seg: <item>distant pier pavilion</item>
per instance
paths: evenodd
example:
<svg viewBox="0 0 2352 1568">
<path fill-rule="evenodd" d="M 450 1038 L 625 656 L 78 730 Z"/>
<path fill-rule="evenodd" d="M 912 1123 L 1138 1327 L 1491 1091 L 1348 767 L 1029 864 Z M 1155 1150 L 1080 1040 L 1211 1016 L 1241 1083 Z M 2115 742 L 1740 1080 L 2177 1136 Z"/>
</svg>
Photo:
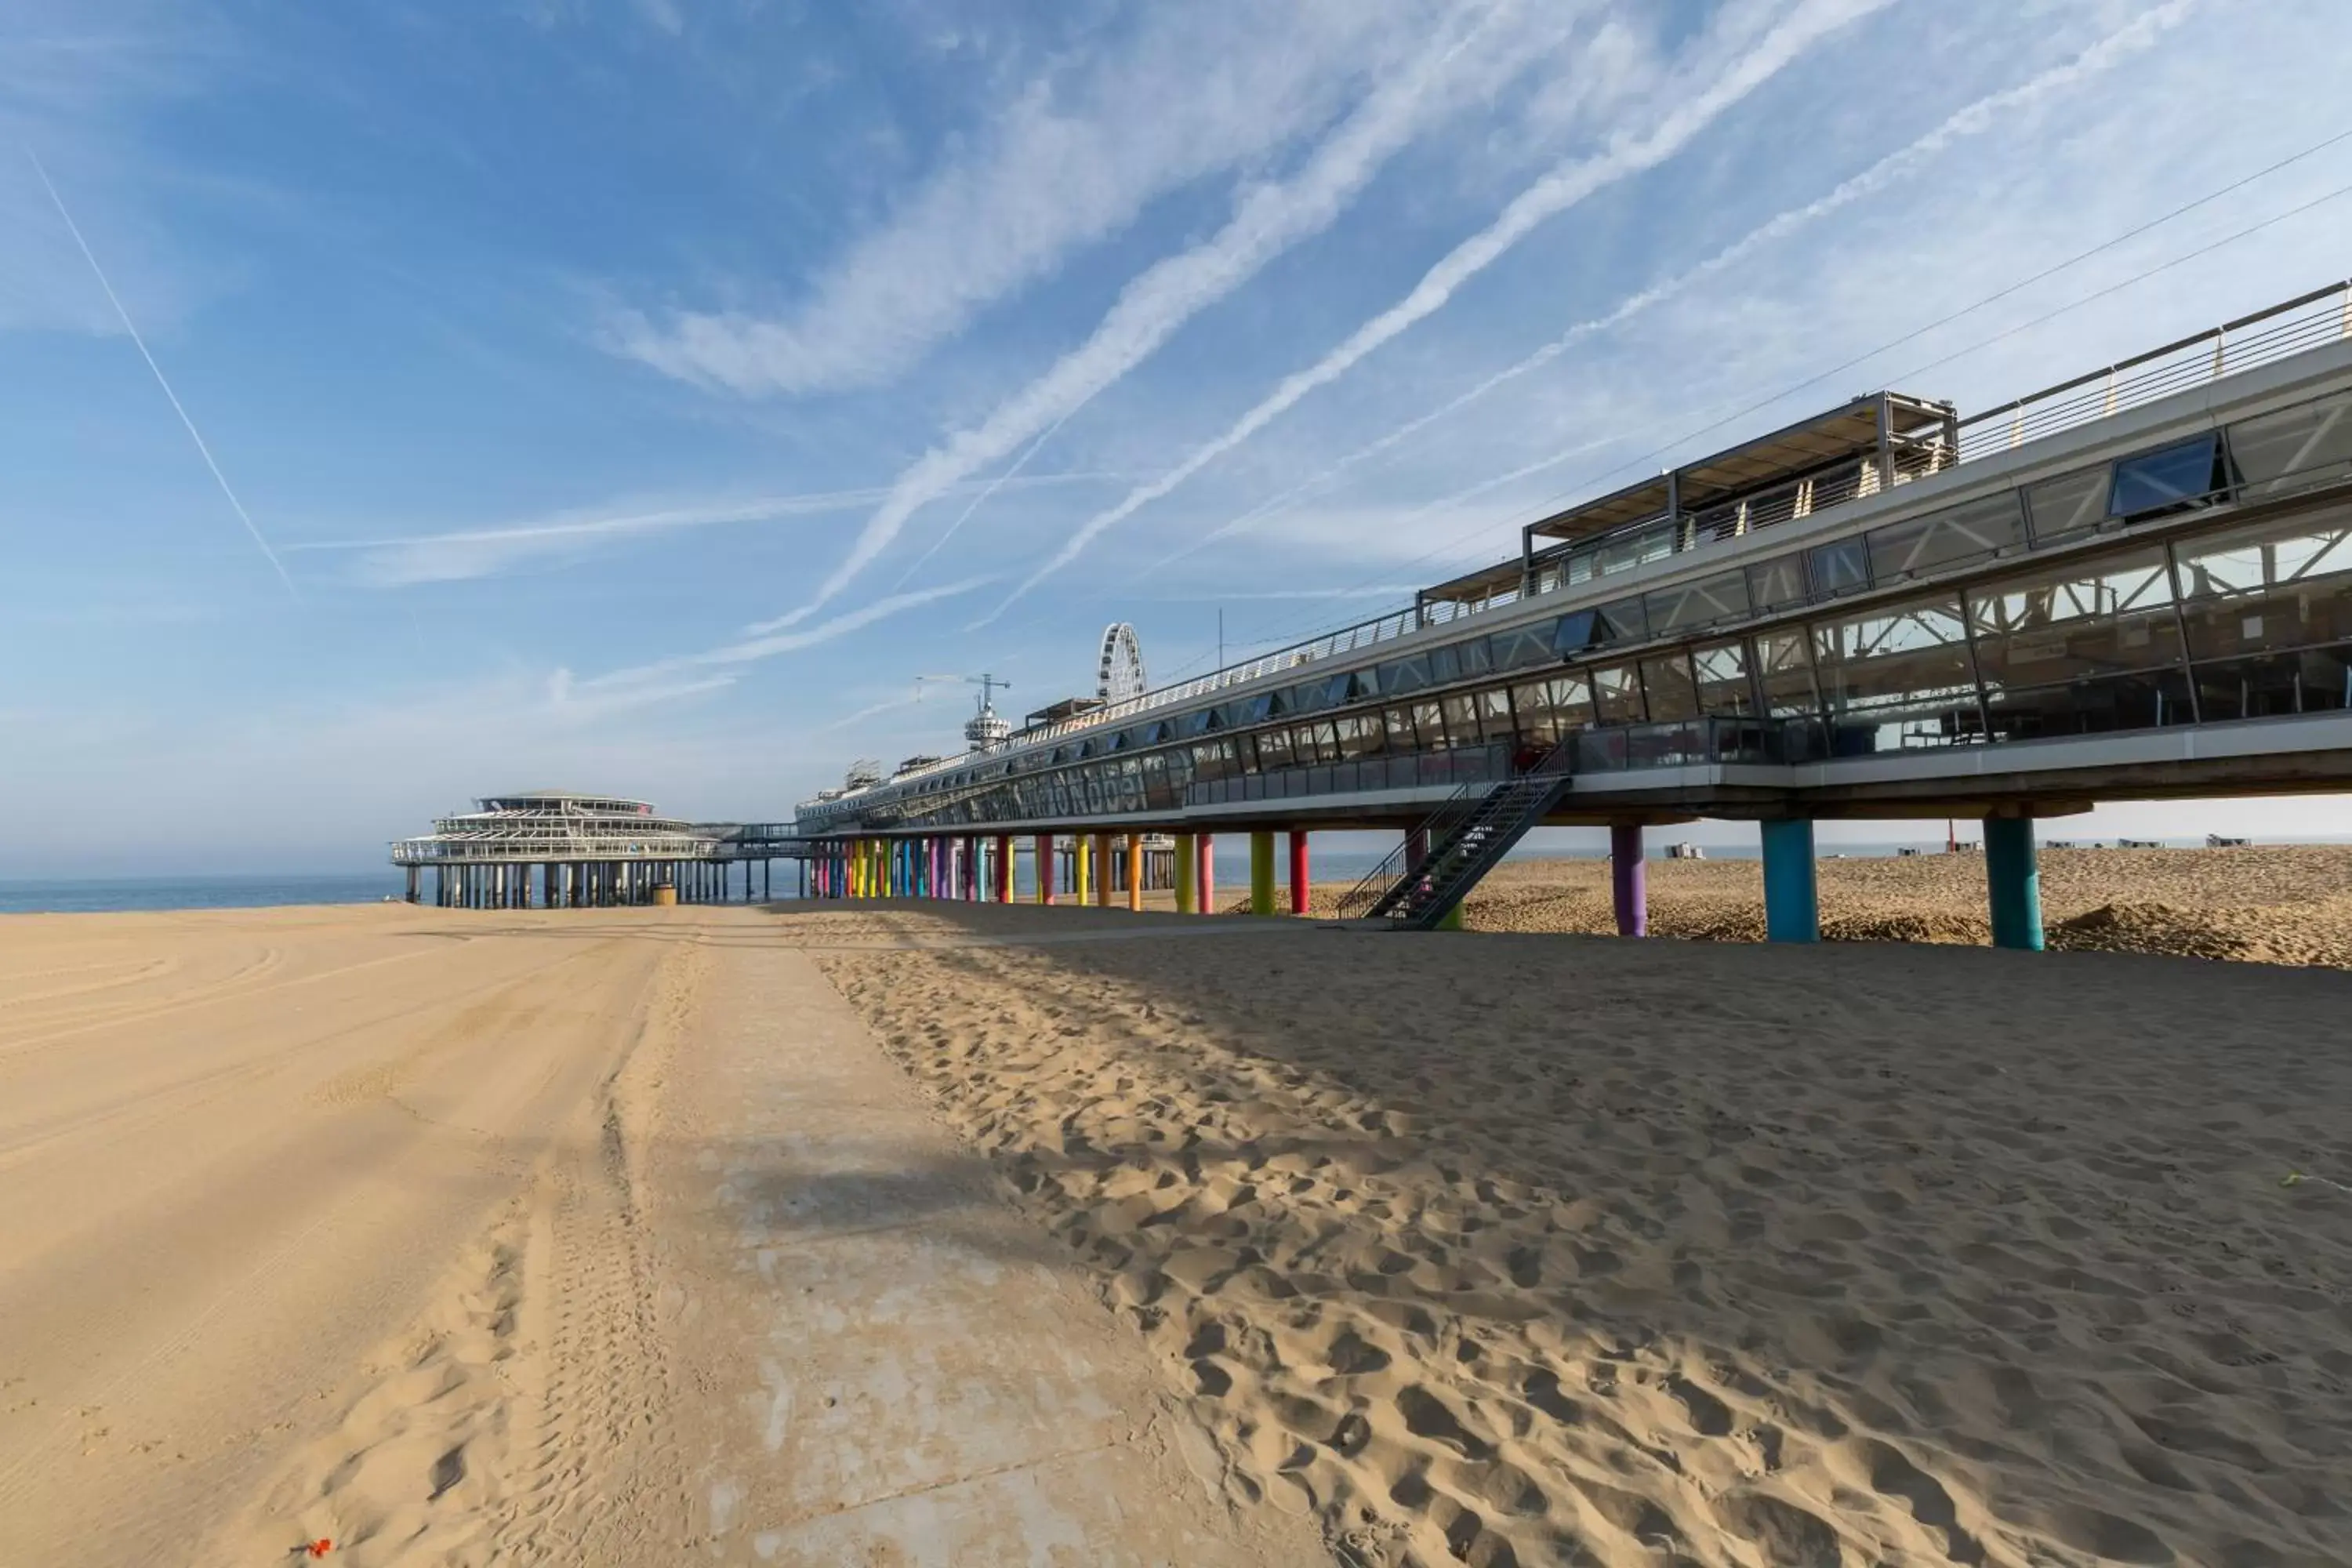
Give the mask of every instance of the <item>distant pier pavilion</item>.
<svg viewBox="0 0 2352 1568">
<path fill-rule="evenodd" d="M 439 818 L 431 833 L 397 841 L 392 846 L 392 862 L 404 870 L 406 901 L 423 902 L 425 873 L 432 873 L 431 902 L 442 907 L 478 909 L 566 908 L 772 899 L 774 861 L 799 861 L 797 895 L 807 896 L 807 847 L 786 825 L 696 823 L 660 816 L 649 802 L 546 789 L 481 798 L 476 811 Z"/>
</svg>

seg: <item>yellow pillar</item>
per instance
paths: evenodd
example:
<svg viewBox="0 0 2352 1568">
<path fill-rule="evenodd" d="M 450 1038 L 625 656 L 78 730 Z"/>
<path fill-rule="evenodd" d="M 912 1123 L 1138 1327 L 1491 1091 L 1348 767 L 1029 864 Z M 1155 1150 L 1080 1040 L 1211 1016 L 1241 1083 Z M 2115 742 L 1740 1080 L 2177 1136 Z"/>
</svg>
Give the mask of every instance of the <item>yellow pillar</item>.
<svg viewBox="0 0 2352 1568">
<path fill-rule="evenodd" d="M 1178 913 L 1190 914 L 1196 912 L 1196 897 L 1194 885 L 1196 851 L 1194 835 L 1186 834 L 1176 837 L 1174 872 L 1174 890 Z"/>
<path fill-rule="evenodd" d="M 1143 907 L 1144 858 L 1143 834 L 1131 832 L 1127 837 L 1127 857 L 1128 906 L 1131 912 L 1140 912 Z"/>
<path fill-rule="evenodd" d="M 1083 908 L 1092 900 L 1089 884 L 1091 869 L 1090 836 L 1081 834 L 1074 836 L 1074 900 Z"/>
</svg>

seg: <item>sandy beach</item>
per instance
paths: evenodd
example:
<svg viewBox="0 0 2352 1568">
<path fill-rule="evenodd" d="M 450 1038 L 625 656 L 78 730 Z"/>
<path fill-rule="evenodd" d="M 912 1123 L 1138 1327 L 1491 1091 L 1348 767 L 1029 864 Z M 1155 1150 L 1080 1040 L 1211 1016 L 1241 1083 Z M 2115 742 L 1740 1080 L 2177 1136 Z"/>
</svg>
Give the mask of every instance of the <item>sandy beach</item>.
<svg viewBox="0 0 2352 1568">
<path fill-rule="evenodd" d="M 1846 942 L 1815 948 L 1484 933 L 1405 936 L 1301 921 L 908 904 L 491 914 L 397 907 L 8 919 L 0 975 L 0 1563 L 280 1563 L 320 1538 L 352 1564 L 782 1563 L 1878 1564 L 2330 1563 L 2352 1559 L 2352 1068 L 2339 1044 L 2352 978 L 2321 967 Z"/>
</svg>

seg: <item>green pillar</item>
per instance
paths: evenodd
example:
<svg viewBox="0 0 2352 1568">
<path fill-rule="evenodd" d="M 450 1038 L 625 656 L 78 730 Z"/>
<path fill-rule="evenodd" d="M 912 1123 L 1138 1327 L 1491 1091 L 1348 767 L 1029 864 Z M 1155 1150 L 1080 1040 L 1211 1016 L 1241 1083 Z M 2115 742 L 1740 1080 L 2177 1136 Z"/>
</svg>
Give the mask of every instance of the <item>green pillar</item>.
<svg viewBox="0 0 2352 1568">
<path fill-rule="evenodd" d="M 1251 911 L 1254 915 L 1271 916 L 1275 913 L 1275 837 L 1270 830 L 1251 833 Z"/>
<path fill-rule="evenodd" d="M 1985 858 L 1993 942 L 1996 947 L 2039 952 L 2045 946 L 2040 895 L 2037 852 L 2031 816 L 1989 817 L 1984 821 Z"/>
<path fill-rule="evenodd" d="M 1464 899 L 1456 901 L 1439 921 L 1436 929 L 1440 930 L 1458 931 L 1465 930 L 1465 910 L 1466 904 L 1466 894 Z"/>
</svg>

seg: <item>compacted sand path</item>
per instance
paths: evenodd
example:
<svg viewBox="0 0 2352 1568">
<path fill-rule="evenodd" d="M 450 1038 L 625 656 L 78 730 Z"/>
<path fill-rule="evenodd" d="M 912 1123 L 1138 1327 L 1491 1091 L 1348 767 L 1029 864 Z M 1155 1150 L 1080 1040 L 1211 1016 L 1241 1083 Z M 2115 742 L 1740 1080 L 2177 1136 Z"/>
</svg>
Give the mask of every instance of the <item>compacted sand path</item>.
<svg viewBox="0 0 2352 1568">
<path fill-rule="evenodd" d="M 1231 1511 L 1184 1463 L 1186 1418 L 1172 1415 L 1150 1361 L 927 1116 L 807 957 L 776 942 L 776 918 L 748 910 L 498 915 L 395 909 L 8 920 L 0 961 L 0 1561 L 15 1568 L 99 1561 L 278 1564 L 321 1538 L 343 1563 L 1296 1562 L 1318 1553 L 1303 1525 Z"/>
</svg>

